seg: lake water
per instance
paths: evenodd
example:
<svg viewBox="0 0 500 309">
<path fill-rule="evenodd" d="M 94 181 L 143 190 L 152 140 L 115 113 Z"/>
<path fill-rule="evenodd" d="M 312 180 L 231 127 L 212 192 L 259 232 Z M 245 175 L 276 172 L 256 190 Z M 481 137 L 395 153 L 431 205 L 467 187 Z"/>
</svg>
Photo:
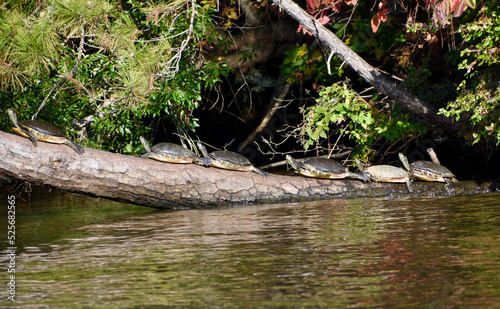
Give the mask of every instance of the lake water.
<svg viewBox="0 0 500 309">
<path fill-rule="evenodd" d="M 30 202 L 16 198 L 15 286 L 16 302 L 7 301 L 8 274 L 4 266 L 0 277 L 4 287 L 0 289 L 2 307 L 39 308 L 383 308 L 394 307 L 419 308 L 500 308 L 500 193 L 453 197 L 331 200 L 318 202 L 229 207 L 172 211 L 163 211 L 70 194 L 33 193 Z M 7 219 L 0 222 L 2 242 L 0 261 L 6 266 L 11 258 L 7 254 Z M 7 218 L 8 194 L 0 195 L 2 218 Z"/>
</svg>

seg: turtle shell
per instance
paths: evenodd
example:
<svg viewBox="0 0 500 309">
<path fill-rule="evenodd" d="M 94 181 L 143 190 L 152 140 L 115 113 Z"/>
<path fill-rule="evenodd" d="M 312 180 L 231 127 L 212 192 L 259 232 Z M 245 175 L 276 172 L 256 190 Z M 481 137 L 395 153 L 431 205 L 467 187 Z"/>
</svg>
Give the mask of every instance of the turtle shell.
<svg viewBox="0 0 500 309">
<path fill-rule="evenodd" d="M 251 162 L 245 157 L 237 153 L 230 151 L 214 151 L 208 155 L 214 160 L 213 164 L 220 165 L 220 167 L 228 169 L 238 169 L 242 167 L 248 167 L 253 166 Z"/>
<path fill-rule="evenodd" d="M 439 164 L 429 161 L 417 161 L 410 164 L 411 171 L 415 177 L 421 179 L 431 181 L 440 181 L 445 182 L 444 178 L 455 178 L 455 175 L 447 168 Z"/>
<path fill-rule="evenodd" d="M 342 174 L 347 172 L 347 168 L 339 162 L 325 158 L 313 157 L 315 158 L 309 158 L 298 162 L 299 167 L 308 171 L 310 171 L 313 176 L 322 177 L 328 177 L 333 174 Z"/>
<path fill-rule="evenodd" d="M 13 131 L 20 135 L 31 139 L 35 147 L 37 146 L 37 140 L 53 143 L 62 144 L 66 144 L 72 148 L 80 155 L 84 154 L 84 149 L 77 144 L 66 138 L 65 133 L 59 128 L 49 123 L 43 121 L 35 120 L 29 120 L 17 121 L 17 117 L 13 111 L 9 109 L 9 113 L 14 124 Z"/>
<path fill-rule="evenodd" d="M 406 182 L 409 178 L 409 173 L 401 168 L 389 165 L 377 165 L 371 166 L 364 170 L 369 173 L 372 178 L 377 181 L 388 182 Z"/>
<path fill-rule="evenodd" d="M 146 154 L 149 157 L 161 161 L 177 163 L 191 163 L 196 156 L 193 152 L 179 145 L 172 143 L 163 142 L 155 145 L 151 148 L 151 153 Z"/>
<path fill-rule="evenodd" d="M 40 140 L 46 139 L 50 139 L 51 137 L 62 138 L 60 137 L 66 138 L 65 133 L 61 129 L 54 125 L 43 121 L 37 120 L 24 120 L 17 122 L 21 127 L 33 133 L 36 137 L 42 139 Z"/>
<path fill-rule="evenodd" d="M 350 178 L 359 179 L 365 181 L 369 180 L 367 174 L 359 172 L 350 172 L 347 167 L 336 161 L 328 159 L 324 157 L 317 157 L 307 158 L 303 160 L 298 161 L 291 157 L 292 156 L 287 155 L 286 160 L 298 174 L 308 177 L 332 179 L 341 179 Z"/>
<path fill-rule="evenodd" d="M 237 153 L 229 151 L 215 151 L 209 154 L 207 153 L 206 149 L 200 141 L 197 144 L 204 157 L 201 158 L 197 158 L 195 162 L 201 165 L 207 166 L 211 166 L 215 167 L 229 170 L 246 171 L 251 171 L 256 173 L 264 177 L 268 177 L 269 176 L 268 172 L 261 170 L 257 168 L 245 157 Z"/>
<path fill-rule="evenodd" d="M 407 187 L 409 192 L 413 192 L 411 184 L 410 175 L 407 171 L 401 168 L 389 165 L 378 165 L 374 166 L 371 166 L 363 171 L 369 173 L 369 178 L 376 181 L 392 183 L 405 183 Z"/>
</svg>

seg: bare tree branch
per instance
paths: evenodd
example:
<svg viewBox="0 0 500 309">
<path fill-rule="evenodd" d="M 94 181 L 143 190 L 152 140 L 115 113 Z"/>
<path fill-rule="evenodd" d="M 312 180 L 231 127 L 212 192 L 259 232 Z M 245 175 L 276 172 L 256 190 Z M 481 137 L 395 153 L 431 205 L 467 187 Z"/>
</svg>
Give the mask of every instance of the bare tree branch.
<svg viewBox="0 0 500 309">
<path fill-rule="evenodd" d="M 246 140 L 239 145 L 238 150 L 240 152 L 247 147 L 253 141 L 254 141 L 258 134 L 262 132 L 265 128 L 274 115 L 277 109 L 281 106 L 284 99 L 288 93 L 292 85 L 292 82 L 288 82 L 284 83 L 284 78 L 281 78 L 281 82 L 277 86 L 273 95 L 267 111 L 259 126 L 246 138 Z"/>
</svg>

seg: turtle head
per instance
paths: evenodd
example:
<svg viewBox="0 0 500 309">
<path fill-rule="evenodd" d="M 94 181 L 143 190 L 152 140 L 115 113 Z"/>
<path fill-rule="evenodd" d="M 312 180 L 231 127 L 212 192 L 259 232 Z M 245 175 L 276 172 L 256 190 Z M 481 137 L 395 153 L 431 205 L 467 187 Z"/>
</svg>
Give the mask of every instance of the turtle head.
<svg viewBox="0 0 500 309">
<path fill-rule="evenodd" d="M 7 111 L 11 120 L 14 124 L 14 125 L 17 124 L 17 116 L 13 110 L 9 108 Z"/>
<path fill-rule="evenodd" d="M 286 155 L 286 160 L 289 165 L 290 163 L 290 165 L 293 169 L 297 171 L 300 170 L 299 164 L 297 162 L 294 158 L 289 155 Z"/>
<path fill-rule="evenodd" d="M 366 166 L 359 158 L 355 158 L 355 161 L 356 165 L 360 171 L 364 171 L 364 170 Z"/>
<path fill-rule="evenodd" d="M 139 137 L 141 144 L 142 144 L 144 148 L 147 153 L 151 152 L 151 151 L 148 141 L 142 136 Z"/>
<path fill-rule="evenodd" d="M 400 153 L 399 152 L 399 156 L 398 154 L 400 160 L 403 164 L 406 170 L 410 171 L 410 166 L 407 158 L 404 154 Z"/>
<path fill-rule="evenodd" d="M 18 134 L 25 137 L 28 137 L 32 142 L 35 147 L 37 146 L 37 139 L 33 133 L 28 130 L 25 130 L 20 127 L 18 123 L 17 116 L 13 110 L 9 108 L 7 111 L 11 120 L 12 121 L 14 126 L 13 130 Z"/>
<path fill-rule="evenodd" d="M 197 144 L 198 147 L 204 157 L 208 157 L 208 153 L 205 147 L 202 143 L 198 141 Z"/>
</svg>

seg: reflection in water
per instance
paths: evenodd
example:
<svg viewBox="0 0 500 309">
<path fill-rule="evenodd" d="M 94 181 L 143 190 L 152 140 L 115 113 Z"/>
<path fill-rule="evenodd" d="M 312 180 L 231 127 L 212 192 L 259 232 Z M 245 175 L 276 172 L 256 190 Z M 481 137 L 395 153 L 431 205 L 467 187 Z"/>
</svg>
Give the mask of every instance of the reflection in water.
<svg viewBox="0 0 500 309">
<path fill-rule="evenodd" d="M 231 207 L 213 209 L 155 212 L 125 215 L 72 229 L 70 237 L 38 243 L 19 255 L 19 274 L 18 301 L 34 308 L 46 306 L 72 308 L 100 306 L 114 308 L 132 307 L 140 305 L 150 308 L 155 305 L 196 308 L 203 307 L 323 307 L 334 308 L 357 307 L 464 307 L 493 307 L 500 302 L 499 269 L 499 247 L 500 201 L 498 194 L 462 197 L 405 199 L 392 200 L 380 199 L 336 200 L 323 202 Z"/>
</svg>

